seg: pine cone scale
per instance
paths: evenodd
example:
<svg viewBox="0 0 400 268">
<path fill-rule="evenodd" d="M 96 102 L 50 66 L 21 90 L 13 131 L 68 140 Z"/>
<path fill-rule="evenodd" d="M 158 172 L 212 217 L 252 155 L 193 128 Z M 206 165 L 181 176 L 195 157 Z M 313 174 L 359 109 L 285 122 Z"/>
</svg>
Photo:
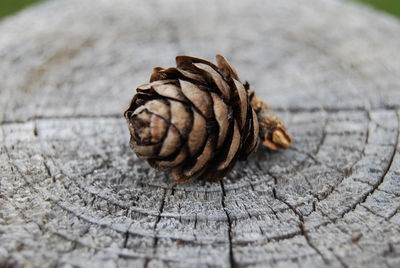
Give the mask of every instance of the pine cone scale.
<svg viewBox="0 0 400 268">
<path fill-rule="evenodd" d="M 144 109 L 147 109 L 148 111 L 161 117 L 168 121 L 170 120 L 170 114 L 168 102 L 164 100 L 151 100 L 144 105 Z M 141 106 L 138 110 L 139 112 L 140 110 Z M 135 116 L 136 112 L 136 110 L 134 114 Z"/>
<path fill-rule="evenodd" d="M 195 81 L 199 83 L 204 85 L 206 84 L 206 80 L 200 75 L 194 74 L 190 72 L 186 71 L 182 69 L 177 68 L 177 69 L 181 76 L 181 78 L 184 78 Z"/>
<path fill-rule="evenodd" d="M 176 127 L 171 124 L 170 124 L 167 135 L 164 140 L 160 151 L 159 154 L 160 157 L 167 157 L 171 155 L 175 152 L 176 152 L 179 147 L 180 146 L 182 141 L 181 140 L 180 134 Z"/>
<path fill-rule="evenodd" d="M 197 112 L 193 110 L 193 126 L 188 139 L 188 146 L 190 153 L 191 156 L 195 156 L 201 148 L 203 145 L 205 141 L 207 132 L 206 129 L 206 121 L 204 117 Z"/>
<path fill-rule="evenodd" d="M 181 89 L 186 98 L 192 103 L 194 107 L 198 109 L 205 118 L 211 118 L 213 115 L 212 105 L 212 101 L 211 98 L 209 94 L 203 91 L 198 87 L 192 83 L 187 81 L 181 80 L 179 80 L 181 87 Z"/>
<path fill-rule="evenodd" d="M 229 149 L 223 161 L 218 164 L 217 168 L 218 172 L 228 167 L 231 162 L 235 156 L 240 147 L 241 137 L 238 125 L 235 119 L 234 123 L 232 139 L 231 138 Z"/>
<path fill-rule="evenodd" d="M 175 84 L 167 83 L 162 83 L 164 84 L 154 85 L 152 87 L 155 92 L 161 96 L 171 99 L 177 100 L 180 101 L 185 101 L 186 99 L 182 93 L 179 87 L 174 85 Z"/>
<path fill-rule="evenodd" d="M 146 109 L 144 109 L 138 113 L 134 115 L 135 117 L 133 121 L 132 119 L 132 126 L 130 129 L 134 136 L 135 137 L 139 140 L 146 143 L 150 143 L 153 140 L 151 128 L 148 127 L 151 121 L 152 113 L 151 113 Z"/>
<path fill-rule="evenodd" d="M 256 112 L 253 109 L 252 112 L 252 116 L 253 120 L 251 121 L 252 123 L 253 134 L 249 142 L 250 146 L 247 148 L 249 148 L 246 152 L 246 154 L 248 154 L 252 152 L 256 147 L 258 143 L 259 137 L 259 132 L 260 126 L 259 128 L 259 123 Z"/>
<path fill-rule="evenodd" d="M 216 57 L 218 69 L 220 69 L 223 74 L 224 74 L 224 77 L 227 81 L 230 78 L 237 80 L 239 80 L 239 78 L 236 70 L 230 65 L 226 59 L 226 58 L 219 54 L 217 54 Z"/>
<path fill-rule="evenodd" d="M 230 88 L 226 82 L 224 81 L 222 77 L 215 69 L 208 65 L 203 63 L 194 63 L 193 65 L 200 69 L 204 71 L 206 75 L 210 77 L 217 87 L 222 94 L 225 99 L 230 100 L 231 96 Z"/>
<path fill-rule="evenodd" d="M 211 62 L 208 61 L 200 58 L 189 56 L 177 56 L 176 59 L 176 64 L 178 69 L 181 69 L 186 70 L 197 75 L 199 70 L 194 65 L 194 63 L 202 63 L 208 65 L 214 69 L 214 70 L 218 70 L 218 67 Z"/>
<path fill-rule="evenodd" d="M 233 79 L 235 86 L 236 90 L 237 90 L 240 101 L 240 117 L 241 119 L 240 124 L 242 130 L 245 126 L 247 119 L 248 101 L 248 97 L 246 91 L 244 87 L 240 82 L 235 79 Z"/>
<path fill-rule="evenodd" d="M 229 116 L 229 111 L 228 107 L 218 95 L 214 93 L 211 93 L 212 98 L 213 102 L 213 109 L 215 114 L 215 118 L 218 124 L 219 128 L 219 133 L 218 137 L 217 148 L 221 147 L 221 146 L 225 140 L 227 133 L 229 125 L 229 121 L 228 114 Z"/>
<path fill-rule="evenodd" d="M 140 158 L 145 159 L 146 159 L 155 155 L 161 146 L 161 144 L 149 145 L 142 145 L 136 144 L 138 143 L 133 140 L 131 140 L 130 144 L 131 148 L 135 151 Z"/>
<path fill-rule="evenodd" d="M 187 136 L 192 128 L 192 116 L 188 111 L 188 110 L 184 104 L 180 102 L 176 101 L 170 101 L 171 123 L 173 125 L 177 128 L 182 138 Z"/>
<path fill-rule="evenodd" d="M 185 168 L 183 172 L 184 176 L 189 177 L 193 176 L 195 174 L 205 167 L 205 166 L 211 158 L 213 152 L 213 148 L 214 148 L 212 139 L 209 138 L 207 141 L 203 150 L 199 156 L 197 156 L 194 166 L 193 166 L 189 168 Z"/>
<path fill-rule="evenodd" d="M 166 169 L 174 167 L 180 164 L 187 158 L 188 154 L 187 149 L 184 147 L 183 147 L 177 156 L 173 159 L 169 161 L 165 160 L 160 160 L 156 162 L 157 163 L 155 164 L 164 169 Z"/>
</svg>

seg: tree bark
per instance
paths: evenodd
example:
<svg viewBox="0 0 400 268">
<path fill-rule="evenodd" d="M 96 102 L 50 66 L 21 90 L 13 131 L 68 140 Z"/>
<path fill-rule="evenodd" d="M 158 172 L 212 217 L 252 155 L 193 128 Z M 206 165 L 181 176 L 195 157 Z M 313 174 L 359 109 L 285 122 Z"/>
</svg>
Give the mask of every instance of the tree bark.
<svg viewBox="0 0 400 268">
<path fill-rule="evenodd" d="M 0 89 L 0 153 L 0 266 L 71 267 L 368 267 L 400 267 L 400 166 L 399 143 L 400 75 L 400 23 L 395 19 L 352 3 L 332 0 L 288 1 L 199 1 L 169 0 L 140 1 L 116 0 L 92 1 L 71 0 L 46 2 L 0 22 L 0 71 L 2 75 Z M 239 71 L 241 79 L 249 81 L 252 88 L 272 106 L 286 124 L 294 139 L 291 149 L 275 152 L 260 148 L 246 161 L 241 163 L 220 183 L 197 182 L 186 185 L 174 185 L 167 173 L 156 171 L 135 156 L 128 146 L 129 132 L 122 115 L 138 85 L 146 83 L 154 66 L 173 67 L 175 55 L 184 54 L 212 59 L 217 52 L 225 55 Z"/>
</svg>

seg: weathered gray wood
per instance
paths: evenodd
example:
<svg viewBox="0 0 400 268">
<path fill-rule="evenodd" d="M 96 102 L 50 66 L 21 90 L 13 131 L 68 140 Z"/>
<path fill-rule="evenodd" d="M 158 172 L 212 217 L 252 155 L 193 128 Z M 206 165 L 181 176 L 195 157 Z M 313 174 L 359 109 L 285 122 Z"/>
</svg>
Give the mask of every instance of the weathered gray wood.
<svg viewBox="0 0 400 268">
<path fill-rule="evenodd" d="M 0 266 L 129 267 L 398 267 L 400 263 L 400 159 L 399 152 L 400 66 L 400 24 L 397 20 L 351 3 L 331 0 L 289 1 L 211 1 L 158 0 L 150 1 L 113 0 L 105 1 L 60 0 L 48 2 L 0 22 L 0 119 L 1 123 L 0 186 Z M 175 54 L 188 54 L 211 59 L 217 52 L 226 55 L 237 68 L 242 79 L 246 79 L 279 113 L 294 137 L 293 147 L 286 151 L 272 153 L 262 148 L 246 162 L 240 163 L 225 181 L 215 184 L 197 182 L 189 185 L 173 185 L 165 173 L 157 172 L 135 157 L 128 147 L 128 132 L 121 114 L 137 86 L 147 81 L 152 66 L 173 66 Z"/>
</svg>

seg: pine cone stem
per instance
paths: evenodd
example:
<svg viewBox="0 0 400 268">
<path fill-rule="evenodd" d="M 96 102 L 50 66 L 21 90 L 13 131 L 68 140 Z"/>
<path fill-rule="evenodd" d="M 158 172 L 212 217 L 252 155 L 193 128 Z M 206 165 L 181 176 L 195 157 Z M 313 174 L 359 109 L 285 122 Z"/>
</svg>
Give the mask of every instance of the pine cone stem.
<svg viewBox="0 0 400 268">
<path fill-rule="evenodd" d="M 272 150 L 285 149 L 289 147 L 291 142 L 291 138 L 286 129 L 284 125 L 273 112 L 267 104 L 257 96 L 253 93 L 251 97 L 251 105 L 256 112 L 260 126 L 260 136 L 262 140 L 263 145 L 267 147 Z"/>
</svg>

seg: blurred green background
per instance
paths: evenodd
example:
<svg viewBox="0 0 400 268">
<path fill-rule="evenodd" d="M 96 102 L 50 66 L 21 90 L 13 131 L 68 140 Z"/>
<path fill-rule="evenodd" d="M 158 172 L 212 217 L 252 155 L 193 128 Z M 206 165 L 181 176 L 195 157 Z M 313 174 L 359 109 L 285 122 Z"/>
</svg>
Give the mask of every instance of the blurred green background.
<svg viewBox="0 0 400 268">
<path fill-rule="evenodd" d="M 356 0 L 354 1 L 361 2 L 362 2 L 372 6 L 376 8 L 387 12 L 398 17 L 400 17 L 400 0 Z"/>
<path fill-rule="evenodd" d="M 15 13 L 24 8 L 28 6 L 37 2 L 44 1 L 42 0 L 0 0 L 0 19 L 8 15 Z M 356 1 L 365 3 L 372 6 L 376 8 L 387 12 L 400 18 L 400 0 L 348 0 L 351 1 Z"/>
<path fill-rule="evenodd" d="M 40 0 L 0 0 L 0 18 L 2 18 L 8 15 L 15 13 L 20 10 L 34 3 L 42 1 Z"/>
</svg>

